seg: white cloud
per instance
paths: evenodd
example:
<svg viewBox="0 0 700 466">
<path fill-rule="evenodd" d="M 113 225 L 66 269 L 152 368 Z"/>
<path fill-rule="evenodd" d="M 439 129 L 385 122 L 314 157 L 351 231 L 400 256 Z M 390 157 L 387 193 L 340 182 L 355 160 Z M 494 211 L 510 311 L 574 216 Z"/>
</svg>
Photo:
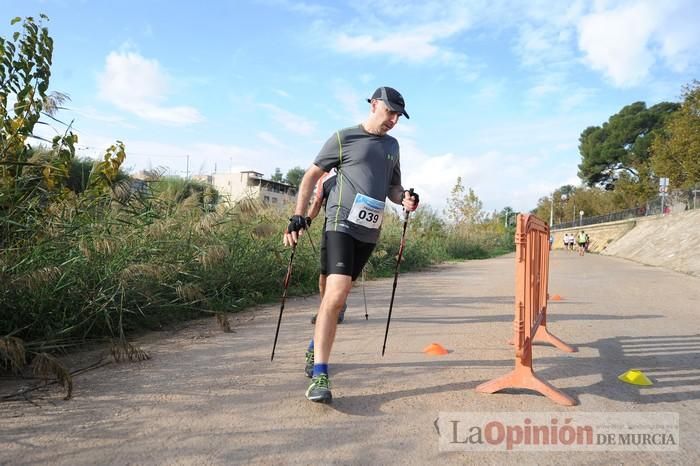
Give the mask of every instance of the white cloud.
<svg viewBox="0 0 700 466">
<path fill-rule="evenodd" d="M 269 111 L 272 118 L 285 128 L 287 130 L 293 133 L 304 136 L 308 136 L 314 133 L 316 127 L 315 123 L 302 116 L 290 112 L 272 104 L 260 104 L 261 107 Z"/>
<path fill-rule="evenodd" d="M 648 49 L 649 41 L 654 28 L 654 11 L 647 4 L 640 3 L 622 6 L 616 9 L 595 13 L 587 16 L 582 19 L 579 26 L 579 46 L 584 53 L 586 62 L 594 69 L 602 72 L 616 85 L 620 87 L 627 87 L 635 85 L 642 81 L 647 75 L 655 60 L 654 56 Z"/>
<path fill-rule="evenodd" d="M 120 116 L 108 114 L 101 112 L 92 107 L 84 107 L 82 108 L 75 108 L 71 110 L 74 113 L 87 119 L 107 123 L 113 123 L 122 124 L 132 128 L 136 126 L 128 124 L 126 119 Z M 78 125 L 80 124 L 78 119 Z"/>
<path fill-rule="evenodd" d="M 492 80 L 480 85 L 476 92 L 472 96 L 472 98 L 483 103 L 494 101 L 501 97 L 507 88 L 507 81 L 504 77 L 500 79 Z"/>
<path fill-rule="evenodd" d="M 364 84 L 368 84 L 373 81 L 375 80 L 375 76 L 372 74 L 368 73 L 364 73 L 360 75 L 359 80 Z"/>
<path fill-rule="evenodd" d="M 586 87 L 582 87 L 570 81 L 569 73 L 565 71 L 552 71 L 549 73 L 536 75 L 538 80 L 534 85 L 527 90 L 525 97 L 525 104 L 531 108 L 552 108 L 553 106 L 562 112 L 567 113 L 586 104 L 597 94 L 598 90 L 594 88 Z"/>
<path fill-rule="evenodd" d="M 539 81 L 531 87 L 527 92 L 527 96 L 529 100 L 535 101 L 541 98 L 552 94 L 556 94 L 562 91 L 566 88 L 566 73 L 558 72 L 553 72 L 541 75 L 537 75 Z"/>
<path fill-rule="evenodd" d="M 175 125 L 186 125 L 199 122 L 203 119 L 198 110 L 189 106 L 169 106 L 164 104 L 172 80 L 161 67 L 157 60 L 145 58 L 137 53 L 128 51 L 120 52 L 113 51 L 107 56 L 104 69 L 98 78 L 99 96 L 122 110 L 132 113 L 146 120 Z"/>
<path fill-rule="evenodd" d="M 559 69 L 572 65 L 575 61 L 573 45 L 573 38 L 576 24 L 582 12 L 582 2 L 578 1 L 568 4 L 562 2 L 536 1 L 526 6 L 518 5 L 523 18 L 517 18 L 513 22 L 517 29 L 514 51 L 519 57 L 522 64 L 528 67 L 554 67 Z"/>
<path fill-rule="evenodd" d="M 579 24 L 579 48 L 585 53 L 585 60 L 593 69 L 603 72 L 617 87 L 629 87 L 639 84 L 649 76 L 654 65 L 660 61 L 665 62 L 673 71 L 680 72 L 685 71 L 690 65 L 698 63 L 697 49 L 700 44 L 700 36 L 697 25 L 700 20 L 696 2 L 692 0 L 674 0 L 663 2 L 645 0 L 634 2 L 626 2 L 612 6 L 605 5 L 592 13 L 582 18 Z"/>
<path fill-rule="evenodd" d="M 499 151 L 489 151 L 477 154 L 457 154 L 452 152 L 435 155 L 425 153 L 411 138 L 400 137 L 401 151 L 402 181 L 405 187 L 413 187 L 421 196 L 421 201 L 442 212 L 446 205 L 446 201 L 458 177 L 462 177 L 462 184 L 473 189 L 482 201 L 485 211 L 499 210 L 508 205 L 518 210 L 532 209 L 541 195 L 559 185 L 553 182 L 545 187 L 524 185 L 522 179 L 529 179 L 522 174 L 534 169 L 542 160 L 536 157 L 525 157 L 519 154 L 511 154 Z"/>
<path fill-rule="evenodd" d="M 380 1 L 367 4 L 354 5 L 360 17 L 352 22 L 340 26 L 321 23 L 320 29 L 316 31 L 317 39 L 337 52 L 361 57 L 382 56 L 393 62 L 404 62 L 414 64 L 435 64 L 452 67 L 456 70 L 459 77 L 469 80 L 476 79 L 480 66 L 464 53 L 451 48 L 449 42 L 471 27 L 473 23 L 473 16 L 467 7 L 453 2 L 406 2 Z"/>
<path fill-rule="evenodd" d="M 342 116 L 338 115 L 339 119 L 347 121 L 349 120 L 358 122 L 363 121 L 367 114 L 367 110 L 366 99 L 372 94 L 366 95 L 362 94 L 349 84 L 341 80 L 336 80 L 333 84 L 333 93 L 334 97 L 340 104 L 340 108 L 342 111 Z M 373 91 L 366 91 L 371 93 Z"/>
<path fill-rule="evenodd" d="M 472 129 L 474 137 L 470 139 L 469 149 L 456 150 L 442 153 L 428 153 L 421 148 L 409 131 L 407 135 L 400 132 L 401 124 L 395 131 L 401 147 L 401 162 L 404 186 L 415 187 L 424 202 L 439 210 L 443 209 L 450 191 L 460 175 L 464 185 L 473 188 L 483 202 L 485 211 L 499 210 L 507 205 L 522 211 L 534 208 L 539 198 L 546 195 L 556 188 L 567 183 L 576 185 L 580 183 L 576 175 L 579 159 L 577 144 L 579 133 L 589 121 L 598 121 L 598 117 L 577 113 L 565 118 L 560 117 L 527 121 L 505 121 L 500 125 Z"/>
<path fill-rule="evenodd" d="M 405 34 L 399 33 L 382 37 L 376 37 L 368 34 L 358 35 L 351 35 L 342 32 L 335 40 L 335 47 L 337 51 L 359 55 L 387 55 L 395 59 L 402 59 L 411 62 L 422 62 L 430 58 L 437 56 L 440 50 L 433 42 L 434 38 L 429 35 Z"/>
<path fill-rule="evenodd" d="M 207 174 L 215 171 L 224 172 L 246 170 L 253 170 L 272 173 L 278 152 L 274 149 L 262 148 L 257 146 L 253 148 L 235 145 L 201 142 L 186 144 L 165 143 L 158 141 L 131 138 L 127 136 L 122 139 L 125 145 L 126 157 L 123 168 L 133 171 L 163 167 L 167 169 L 169 174 L 184 176 L 188 168 L 187 164 L 189 155 L 189 174 Z M 79 154 L 95 159 L 101 158 L 106 148 L 114 143 L 114 139 L 108 136 L 91 133 L 80 133 Z"/>
<path fill-rule="evenodd" d="M 593 100 L 598 90 L 591 88 L 575 88 L 569 90 L 563 97 L 560 102 L 560 110 L 563 112 L 568 112 Z"/>
<path fill-rule="evenodd" d="M 282 97 L 288 98 L 291 96 L 287 92 L 281 89 L 273 89 L 273 92 L 278 95 Z"/>
<path fill-rule="evenodd" d="M 282 142 L 269 132 L 261 131 L 257 133 L 257 137 L 262 141 L 270 145 L 275 147 L 282 148 L 286 147 Z"/>
<path fill-rule="evenodd" d="M 276 8 L 283 8 L 293 12 L 309 16 L 321 16 L 327 14 L 332 10 L 329 7 L 319 4 L 295 0 L 260 0 L 261 3 L 268 4 Z"/>
</svg>

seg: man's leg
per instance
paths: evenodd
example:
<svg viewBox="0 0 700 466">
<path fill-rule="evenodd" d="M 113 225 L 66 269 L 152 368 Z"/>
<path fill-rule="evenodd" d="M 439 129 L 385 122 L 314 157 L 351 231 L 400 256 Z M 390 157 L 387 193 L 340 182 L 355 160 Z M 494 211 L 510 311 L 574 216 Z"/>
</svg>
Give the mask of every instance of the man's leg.
<svg viewBox="0 0 700 466">
<path fill-rule="evenodd" d="M 314 359 L 314 342 L 313 338 L 310 342 L 305 355 L 305 367 L 304 372 L 307 377 L 312 378 L 313 374 Z M 326 280 L 327 276 L 324 272 L 319 275 L 319 287 L 320 297 L 322 301 L 325 293 Z M 317 314 L 314 314 L 311 320 L 311 324 L 315 324 L 317 319 Z"/>
<path fill-rule="evenodd" d="M 330 402 L 332 398 L 328 377 L 328 363 L 337 328 L 339 314 L 346 300 L 352 286 L 352 282 L 357 278 L 376 245 L 357 241 L 350 236 L 340 232 L 326 232 L 326 239 L 329 243 L 327 259 L 328 269 L 323 296 L 319 310 L 314 335 L 313 363 L 312 382 L 306 393 L 307 400 L 321 402 Z"/>
<path fill-rule="evenodd" d="M 327 363 L 336 333 L 338 315 L 346 300 L 352 286 L 351 277 L 346 275 L 332 274 L 327 277 L 325 291 L 318 314 L 317 323 L 314 334 L 315 356 L 316 363 Z"/>
<path fill-rule="evenodd" d="M 324 295 L 327 275 L 321 273 L 319 276 L 319 289 L 321 300 L 322 300 Z M 338 324 L 343 323 L 344 319 L 344 315 L 348 304 L 344 303 L 338 315 L 338 321 L 337 319 Z M 317 320 L 317 314 L 314 314 L 311 319 L 311 324 L 315 324 Z"/>
<path fill-rule="evenodd" d="M 336 274 L 332 274 L 327 276 L 325 290 L 318 313 L 315 327 L 313 345 L 314 345 L 312 382 L 306 393 L 306 398 L 312 401 L 329 403 L 332 399 L 328 379 L 328 365 L 338 323 L 338 315 L 349 294 L 352 283 L 350 276 Z"/>
<path fill-rule="evenodd" d="M 320 297 L 322 301 L 325 291 L 327 275 L 325 274 L 320 274 L 319 277 L 319 287 Z"/>
</svg>

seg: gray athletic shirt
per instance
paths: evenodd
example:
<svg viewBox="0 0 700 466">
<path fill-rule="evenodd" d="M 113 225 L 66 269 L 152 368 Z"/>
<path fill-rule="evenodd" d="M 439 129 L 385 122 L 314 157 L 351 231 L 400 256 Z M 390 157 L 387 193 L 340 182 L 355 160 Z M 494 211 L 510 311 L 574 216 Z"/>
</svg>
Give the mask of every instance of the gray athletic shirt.
<svg viewBox="0 0 700 466">
<path fill-rule="evenodd" d="M 377 243 L 381 228 L 371 228 L 348 221 L 348 218 L 357 194 L 364 195 L 378 201 L 385 202 L 392 186 L 401 186 L 401 175 L 399 159 L 399 145 L 397 140 L 389 135 L 379 136 L 367 133 L 361 125 L 343 129 L 331 136 L 324 145 L 313 163 L 325 171 L 337 168 L 337 180 L 328 197 L 326 208 L 326 230 L 344 232 L 363 242 Z"/>
</svg>

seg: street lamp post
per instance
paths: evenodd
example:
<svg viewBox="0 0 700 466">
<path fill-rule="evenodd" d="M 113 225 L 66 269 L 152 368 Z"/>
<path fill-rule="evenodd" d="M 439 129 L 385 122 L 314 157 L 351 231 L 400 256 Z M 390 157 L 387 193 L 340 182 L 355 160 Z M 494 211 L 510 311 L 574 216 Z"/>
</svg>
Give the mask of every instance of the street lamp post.
<svg viewBox="0 0 700 466">
<path fill-rule="evenodd" d="M 550 228 L 553 226 L 554 212 L 554 194 L 553 192 L 551 197 L 550 212 L 550 218 L 549 222 Z M 563 204 L 568 198 L 569 197 L 565 194 L 561 194 L 560 198 Z"/>
<path fill-rule="evenodd" d="M 562 214 L 560 223 L 563 223 L 565 220 L 564 206 L 565 204 L 568 200 L 569 196 L 566 194 L 562 194 L 560 197 L 560 198 L 562 202 Z"/>
</svg>

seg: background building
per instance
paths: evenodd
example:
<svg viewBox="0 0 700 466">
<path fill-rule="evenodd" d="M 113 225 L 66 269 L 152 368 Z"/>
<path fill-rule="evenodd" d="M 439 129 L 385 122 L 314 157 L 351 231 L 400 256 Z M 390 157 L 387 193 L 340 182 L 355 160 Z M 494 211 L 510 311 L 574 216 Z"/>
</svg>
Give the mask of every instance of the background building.
<svg viewBox="0 0 700 466">
<path fill-rule="evenodd" d="M 235 173 L 218 173 L 210 175 L 200 175 L 192 178 L 210 184 L 217 189 L 221 196 L 229 198 L 232 203 L 244 198 L 248 198 L 257 199 L 269 205 L 281 205 L 294 201 L 298 190 L 292 185 L 263 178 L 263 174 L 255 171 L 243 171 Z"/>
</svg>

